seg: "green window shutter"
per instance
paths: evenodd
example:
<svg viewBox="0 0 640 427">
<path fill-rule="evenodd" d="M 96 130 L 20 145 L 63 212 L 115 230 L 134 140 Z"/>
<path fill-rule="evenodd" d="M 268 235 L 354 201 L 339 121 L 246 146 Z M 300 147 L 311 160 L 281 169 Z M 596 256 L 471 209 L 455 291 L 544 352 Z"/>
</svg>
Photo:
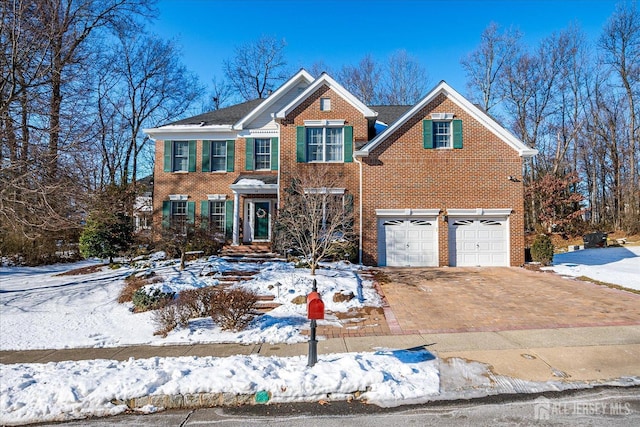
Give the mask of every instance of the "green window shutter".
<svg viewBox="0 0 640 427">
<path fill-rule="evenodd" d="M 458 149 L 464 148 L 463 147 L 463 137 L 462 120 L 458 119 L 454 119 L 452 123 L 453 129 L 453 148 Z"/>
<path fill-rule="evenodd" d="M 434 147 L 433 134 L 432 136 L 433 130 L 433 120 L 423 120 L 423 148 L 428 149 L 433 149 Z"/>
<path fill-rule="evenodd" d="M 353 126 L 344 126 L 344 162 L 349 163 L 353 162 Z"/>
<path fill-rule="evenodd" d="M 188 142 L 189 150 L 189 160 L 188 171 L 191 172 L 195 172 L 196 170 L 196 141 L 192 141 L 194 140 Z"/>
<path fill-rule="evenodd" d="M 352 194 L 346 194 L 344 198 L 344 206 L 346 211 L 350 213 L 354 211 L 353 210 L 354 199 Z"/>
<path fill-rule="evenodd" d="M 205 229 L 208 228 L 209 220 L 209 202 L 208 200 L 204 200 L 199 204 L 201 205 L 200 212 L 201 224 L 201 228 Z"/>
<path fill-rule="evenodd" d="M 210 172 L 210 157 L 211 141 L 203 141 L 202 158 L 202 172 Z"/>
<path fill-rule="evenodd" d="M 306 149 L 306 128 L 303 126 L 298 126 L 296 129 L 296 152 L 297 162 L 307 162 Z"/>
<path fill-rule="evenodd" d="M 225 234 L 227 238 L 231 238 L 233 231 L 233 201 L 228 199 L 225 203 Z"/>
<path fill-rule="evenodd" d="M 195 202 L 187 202 L 187 223 L 193 225 L 195 222 Z"/>
<path fill-rule="evenodd" d="M 171 202 L 169 201 L 163 201 L 162 204 L 162 227 L 167 229 L 170 225 L 171 206 Z"/>
<path fill-rule="evenodd" d="M 272 138 L 271 139 L 271 157 L 270 161 L 271 165 L 271 170 L 278 170 L 278 138 L 274 137 Z"/>
<path fill-rule="evenodd" d="M 227 140 L 226 142 L 227 158 L 227 167 L 226 171 L 229 172 L 233 172 L 234 170 L 235 154 L 235 141 L 233 140 Z"/>
<path fill-rule="evenodd" d="M 254 169 L 254 138 L 247 138 L 246 141 L 246 153 L 245 170 L 249 171 L 253 171 Z"/>
<path fill-rule="evenodd" d="M 164 143 L 164 172 L 172 172 L 172 166 L 171 162 L 172 158 L 172 141 L 169 141 L 165 140 Z"/>
</svg>

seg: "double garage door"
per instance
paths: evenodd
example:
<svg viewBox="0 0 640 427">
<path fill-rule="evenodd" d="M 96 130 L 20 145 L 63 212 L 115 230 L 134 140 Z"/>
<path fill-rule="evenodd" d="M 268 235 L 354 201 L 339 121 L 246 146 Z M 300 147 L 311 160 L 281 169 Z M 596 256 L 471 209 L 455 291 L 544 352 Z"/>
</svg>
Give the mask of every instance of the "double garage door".
<svg viewBox="0 0 640 427">
<path fill-rule="evenodd" d="M 508 225 L 506 218 L 493 218 L 471 217 L 469 218 L 450 218 L 448 231 L 449 253 L 449 266 L 509 266 L 509 248 Z M 379 220 L 379 227 L 379 257 L 380 265 L 393 266 L 438 266 L 438 242 L 437 219 L 401 218 Z"/>
</svg>

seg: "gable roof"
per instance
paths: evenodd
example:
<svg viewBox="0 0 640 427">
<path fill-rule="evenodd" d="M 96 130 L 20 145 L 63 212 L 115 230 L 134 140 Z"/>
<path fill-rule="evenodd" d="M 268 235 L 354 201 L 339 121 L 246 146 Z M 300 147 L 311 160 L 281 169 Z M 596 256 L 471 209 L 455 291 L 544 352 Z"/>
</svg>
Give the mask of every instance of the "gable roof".
<svg viewBox="0 0 640 427">
<path fill-rule="evenodd" d="M 237 130 L 242 130 L 244 125 L 248 123 L 266 111 L 271 107 L 288 92 L 293 88 L 303 82 L 310 84 L 314 79 L 306 70 L 300 69 L 297 73 L 290 78 L 274 92 L 266 98 L 264 103 L 260 104 L 257 108 L 251 110 L 234 124 L 233 128 Z"/>
<path fill-rule="evenodd" d="M 256 99 L 231 106 L 208 112 L 170 123 L 163 126 L 181 126 L 192 125 L 197 126 L 220 125 L 232 125 L 237 122 L 266 101 L 266 99 Z"/>
<path fill-rule="evenodd" d="M 344 99 L 352 105 L 362 113 L 364 117 L 371 118 L 375 118 L 377 114 L 359 100 L 327 74 L 324 72 L 297 97 L 282 109 L 276 113 L 275 117 L 280 119 L 284 118 L 307 98 L 323 85 L 326 85 Z"/>
<path fill-rule="evenodd" d="M 354 152 L 354 156 L 359 157 L 366 157 L 379 145 L 390 136 L 406 122 L 442 93 L 460 107 L 467 113 L 495 134 L 502 140 L 518 152 L 521 157 L 534 157 L 539 151 L 528 147 L 521 141 L 506 129 L 500 125 L 492 118 L 474 105 L 456 91 L 443 80 L 438 84 L 421 100 L 402 115 L 387 128 L 373 139 L 366 144 L 358 151 Z"/>
</svg>

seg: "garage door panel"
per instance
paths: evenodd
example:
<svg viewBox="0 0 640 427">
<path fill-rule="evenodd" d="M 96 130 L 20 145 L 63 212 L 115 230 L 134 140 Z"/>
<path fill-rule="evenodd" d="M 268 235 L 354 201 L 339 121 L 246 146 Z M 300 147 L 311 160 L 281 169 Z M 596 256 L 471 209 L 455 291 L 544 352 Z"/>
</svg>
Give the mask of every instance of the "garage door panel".
<svg viewBox="0 0 640 427">
<path fill-rule="evenodd" d="M 437 258 L 436 228 L 432 221 L 423 219 L 395 219 L 381 222 L 380 232 L 382 233 L 383 245 L 381 256 L 386 266 L 437 266 Z"/>
<path fill-rule="evenodd" d="M 489 219 L 478 217 L 474 218 L 463 218 L 454 220 L 449 226 L 449 252 L 451 265 L 456 266 L 508 266 L 508 242 L 507 223 L 506 219 Z"/>
</svg>

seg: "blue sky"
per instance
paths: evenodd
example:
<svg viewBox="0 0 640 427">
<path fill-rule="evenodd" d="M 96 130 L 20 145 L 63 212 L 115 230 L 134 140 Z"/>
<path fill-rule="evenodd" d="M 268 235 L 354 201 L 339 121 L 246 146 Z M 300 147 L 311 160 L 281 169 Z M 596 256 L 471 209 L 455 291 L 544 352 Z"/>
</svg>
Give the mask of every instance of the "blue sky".
<svg viewBox="0 0 640 427">
<path fill-rule="evenodd" d="M 482 31 L 493 21 L 504 27 L 516 27 L 523 33 L 527 44 L 536 45 L 541 39 L 574 23 L 584 30 L 591 42 L 596 41 L 604 24 L 614 10 L 617 2 L 612 0 L 394 0 L 329 0 L 323 1 L 301 0 L 159 0 L 160 15 L 154 30 L 165 38 L 176 38 L 183 51 L 183 61 L 187 68 L 196 73 L 204 84 L 209 85 L 213 76 L 223 78 L 222 61 L 233 57 L 235 46 L 256 40 L 262 35 L 275 36 L 286 40 L 285 56 L 292 72 L 320 61 L 336 70 L 347 64 L 355 65 L 365 54 L 370 54 L 380 63 L 385 63 L 392 52 L 403 48 L 417 58 L 426 69 L 430 78 L 430 86 L 444 79 L 460 92 L 466 95 L 466 79 L 459 60 L 478 46 Z"/>
</svg>

